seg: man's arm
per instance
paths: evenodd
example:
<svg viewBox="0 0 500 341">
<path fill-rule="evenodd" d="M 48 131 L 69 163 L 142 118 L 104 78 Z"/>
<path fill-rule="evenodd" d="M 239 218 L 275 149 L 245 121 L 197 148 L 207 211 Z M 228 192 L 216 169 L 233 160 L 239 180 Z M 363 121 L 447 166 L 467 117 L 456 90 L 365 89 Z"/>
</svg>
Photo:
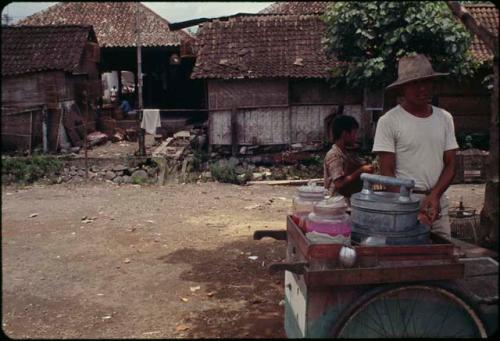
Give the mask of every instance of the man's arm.
<svg viewBox="0 0 500 341">
<path fill-rule="evenodd" d="M 379 152 L 378 154 L 379 160 L 380 175 L 386 176 L 395 177 L 395 153 L 387 152 Z M 385 186 L 387 187 L 387 191 L 392 192 L 399 192 L 400 188 L 396 186 Z"/>
<path fill-rule="evenodd" d="M 444 152 L 443 156 L 444 166 L 443 170 L 435 186 L 431 189 L 431 193 L 424 198 L 422 202 L 421 209 L 422 211 L 426 212 L 430 223 L 433 223 L 437 218 L 440 211 L 440 207 L 439 202 L 442 195 L 446 190 L 452 182 L 455 175 L 455 159 L 456 149 L 452 149 Z"/>
</svg>

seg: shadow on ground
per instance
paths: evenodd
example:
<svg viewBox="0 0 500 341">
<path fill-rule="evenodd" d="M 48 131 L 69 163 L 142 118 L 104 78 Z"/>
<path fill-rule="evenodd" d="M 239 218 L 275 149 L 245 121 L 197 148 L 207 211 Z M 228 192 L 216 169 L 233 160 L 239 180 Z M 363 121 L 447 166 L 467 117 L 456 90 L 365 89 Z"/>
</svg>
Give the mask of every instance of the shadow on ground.
<svg viewBox="0 0 500 341">
<path fill-rule="evenodd" d="M 285 260 L 286 246 L 285 241 L 278 241 L 267 239 L 256 241 L 249 238 L 225 244 L 213 250 L 202 250 L 186 248 L 158 258 L 168 264 L 189 264 L 191 269 L 182 273 L 179 279 L 200 283 L 202 288 L 199 292 L 198 297 L 203 300 L 208 300 L 207 310 L 192 312 L 185 316 L 179 331 L 183 337 L 202 338 L 284 338 L 284 306 L 280 303 L 284 298 L 283 283 L 284 273 L 268 274 L 267 268 L 270 263 Z M 251 256 L 258 256 L 255 260 L 250 259 Z"/>
</svg>

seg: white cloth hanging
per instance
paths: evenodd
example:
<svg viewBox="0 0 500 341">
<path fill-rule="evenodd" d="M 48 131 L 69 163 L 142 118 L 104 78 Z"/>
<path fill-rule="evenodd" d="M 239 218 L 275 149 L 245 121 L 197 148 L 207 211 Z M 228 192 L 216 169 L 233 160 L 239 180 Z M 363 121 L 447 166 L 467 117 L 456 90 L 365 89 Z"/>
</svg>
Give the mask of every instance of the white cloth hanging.
<svg viewBox="0 0 500 341">
<path fill-rule="evenodd" d="M 141 128 L 145 129 L 146 132 L 150 134 L 156 134 L 156 129 L 157 127 L 161 127 L 160 110 L 158 109 L 143 109 L 143 115 L 141 123 Z"/>
</svg>

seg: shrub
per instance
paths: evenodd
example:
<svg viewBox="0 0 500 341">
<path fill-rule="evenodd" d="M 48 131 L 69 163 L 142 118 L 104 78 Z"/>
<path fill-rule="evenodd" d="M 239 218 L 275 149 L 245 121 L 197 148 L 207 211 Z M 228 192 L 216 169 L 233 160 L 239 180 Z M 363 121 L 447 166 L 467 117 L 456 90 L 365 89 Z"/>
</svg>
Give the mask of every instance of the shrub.
<svg viewBox="0 0 500 341">
<path fill-rule="evenodd" d="M 29 158 L 3 157 L 2 160 L 2 175 L 12 174 L 14 176 L 16 181 L 31 183 L 45 176 L 49 176 L 60 170 L 62 167 L 62 163 L 55 158 L 36 154 Z"/>
<path fill-rule="evenodd" d="M 212 175 L 217 181 L 224 183 L 239 183 L 235 169 L 235 165 L 224 160 L 219 160 L 219 161 L 210 165 L 209 168 Z"/>
</svg>

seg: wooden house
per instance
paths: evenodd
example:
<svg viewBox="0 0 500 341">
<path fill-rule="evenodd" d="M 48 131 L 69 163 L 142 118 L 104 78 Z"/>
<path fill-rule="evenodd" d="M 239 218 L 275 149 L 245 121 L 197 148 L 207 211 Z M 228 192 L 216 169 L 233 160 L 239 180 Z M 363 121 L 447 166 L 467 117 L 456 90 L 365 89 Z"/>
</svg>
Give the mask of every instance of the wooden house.
<svg viewBox="0 0 500 341">
<path fill-rule="evenodd" d="M 43 11 L 34 14 L 18 22 L 17 25 L 34 25 L 79 24 L 92 25 L 94 29 L 101 48 L 100 73 L 115 71 L 120 75 L 122 70 L 132 72 L 137 89 L 137 45 L 138 41 L 137 28 L 139 28 L 139 41 L 142 52 L 143 96 L 143 107 L 168 110 L 191 109 L 196 110 L 204 107 L 204 93 L 203 82 L 189 79 L 194 64 L 195 54 L 193 48 L 195 38 L 184 30 L 170 31 L 169 22 L 139 2 L 60 2 Z M 137 90 L 133 98 L 128 98 L 132 105 L 137 104 Z M 118 95 L 121 96 L 121 83 L 118 88 Z M 121 77 L 117 80 L 121 82 Z"/>
<path fill-rule="evenodd" d="M 325 120 L 341 111 L 361 119 L 361 94 L 341 89 L 334 89 L 329 86 L 330 71 L 338 62 L 328 58 L 322 50 L 321 41 L 325 27 L 319 15 L 262 15 L 230 18 L 226 21 L 216 20 L 202 25 L 197 38 L 198 54 L 192 78 L 207 80 L 209 119 L 209 140 L 211 145 L 288 145 L 296 143 L 322 143 L 324 134 Z"/>
<path fill-rule="evenodd" d="M 57 149 L 59 140 L 66 131 L 58 129 L 63 125 L 74 128 L 75 124 L 81 126 L 84 117 L 87 121 L 89 130 L 92 131 L 93 121 L 92 113 L 84 110 L 87 103 L 95 101 L 100 94 L 100 82 L 98 69 L 99 55 L 99 48 L 96 36 L 91 26 L 75 25 L 63 25 L 46 27 L 32 26 L 2 26 L 2 40 L 1 54 L 2 62 L 2 141 L 3 149 L 32 149 L 46 141 L 47 147 L 53 150 Z M 80 144 L 84 133 L 80 130 L 77 137 L 74 131 L 68 131 L 70 141 L 74 145 Z M 47 124 L 47 134 L 43 134 L 43 123 Z"/>
<path fill-rule="evenodd" d="M 326 28 L 320 16 L 325 12 L 328 2 L 278 2 L 265 9 L 255 16 L 237 16 L 221 20 L 215 20 L 201 25 L 197 38 L 197 59 L 192 75 L 193 79 L 203 79 L 207 81 L 209 120 L 209 140 L 211 145 L 269 145 L 319 142 L 331 139 L 326 136 L 328 123 L 333 115 L 342 113 L 354 116 L 360 123 L 360 135 L 365 148 L 369 146 L 374 134 L 377 117 L 396 103 L 397 99 L 384 94 L 383 88 L 379 93 L 358 92 L 348 89 L 331 88 L 330 84 L 331 70 L 343 62 L 325 56 L 322 41 Z M 485 76 L 491 72 L 491 55 L 476 37 L 471 49 L 474 55 L 483 65 L 476 77 L 462 82 L 451 80 L 437 87 L 436 104 L 448 110 L 455 116 L 457 132 L 488 132 L 490 104 L 490 93 L 481 83 Z M 466 5 L 473 15 L 479 22 L 498 32 L 498 10 L 492 5 Z"/>
</svg>

